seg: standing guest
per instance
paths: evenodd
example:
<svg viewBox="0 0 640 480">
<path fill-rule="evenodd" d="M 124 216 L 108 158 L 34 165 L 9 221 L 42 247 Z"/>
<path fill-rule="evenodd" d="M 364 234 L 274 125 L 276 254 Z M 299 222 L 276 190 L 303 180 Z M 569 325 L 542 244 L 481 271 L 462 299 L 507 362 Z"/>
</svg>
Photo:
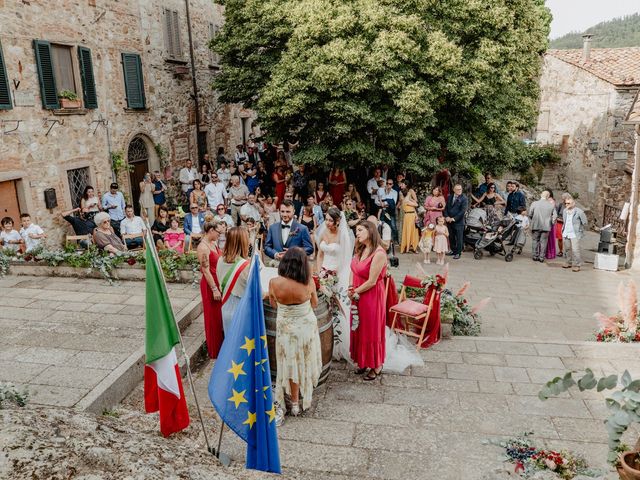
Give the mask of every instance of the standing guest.
<svg viewBox="0 0 640 480">
<path fill-rule="evenodd" d="M 279 221 L 280 220 L 276 205 L 272 196 L 267 196 L 262 204 L 263 209 L 266 217 L 266 227 L 270 226 L 270 225 Z"/>
<path fill-rule="evenodd" d="M 373 223 L 366 221 L 361 221 L 356 228 L 355 254 L 351 264 L 352 284 L 348 291 L 352 304 L 350 351 L 352 359 L 356 366 L 356 374 L 366 373 L 364 380 L 372 381 L 381 373 L 385 357 L 386 292 L 385 287 L 387 256 L 382 246 L 378 231 Z"/>
<path fill-rule="evenodd" d="M 573 198 L 570 194 L 565 192 L 561 196 L 561 200 L 556 207 L 557 215 L 555 232 L 558 244 L 558 256 L 562 257 L 564 255 L 563 244 L 563 236 L 562 236 L 564 221 L 564 213 L 566 201 Z"/>
<path fill-rule="evenodd" d="M 200 286 L 203 307 L 204 327 L 208 356 L 212 359 L 217 358 L 224 337 L 222 319 L 221 291 L 216 269 L 221 252 L 217 244 L 219 234 L 220 224 L 216 222 L 207 222 L 204 226 L 204 237 L 196 249 L 202 275 Z"/>
<path fill-rule="evenodd" d="M 231 216 L 227 212 L 227 207 L 223 204 L 219 204 L 216 208 L 216 213 L 214 216 L 214 221 L 219 222 L 223 222 L 227 224 L 228 228 L 235 226 L 234 221 Z"/>
<path fill-rule="evenodd" d="M 325 202 L 328 195 L 328 193 L 324 188 L 324 183 L 321 181 L 317 181 L 317 184 L 316 189 L 314 193 L 315 203 L 319 205 L 321 205 Z"/>
<path fill-rule="evenodd" d="M 529 216 L 531 220 L 532 240 L 532 261 L 544 262 L 548 241 L 548 236 L 557 215 L 555 208 L 549 201 L 549 191 L 542 191 L 539 201 L 533 202 L 529 210 Z"/>
<path fill-rule="evenodd" d="M 354 203 L 354 206 L 357 206 L 362 203 L 361 197 L 355 186 L 356 185 L 352 183 L 348 183 L 347 190 L 345 194 L 346 197 L 351 199 Z"/>
<path fill-rule="evenodd" d="M 564 201 L 565 207 L 563 213 L 563 227 L 562 236 L 565 247 L 566 256 L 567 260 L 563 268 L 572 268 L 572 271 L 576 272 L 580 271 L 582 262 L 581 258 L 580 241 L 584 235 L 584 230 L 588 223 L 587 218 L 583 210 L 577 207 L 573 198 L 570 196 Z"/>
<path fill-rule="evenodd" d="M 110 186 L 110 190 L 102 196 L 102 209 L 109 214 L 111 221 L 111 225 L 116 235 L 120 236 L 120 222 L 124 219 L 125 215 L 124 211 L 126 206 L 123 194 L 119 191 L 119 187 L 117 183 L 113 182 Z"/>
<path fill-rule="evenodd" d="M 438 217 L 442 216 L 446 205 L 446 200 L 442 194 L 442 190 L 439 186 L 435 186 L 432 190 L 432 193 L 425 199 L 424 206 L 425 211 L 424 218 L 424 224 L 427 225 L 431 224 L 435 225 Z"/>
<path fill-rule="evenodd" d="M 508 181 L 506 185 L 508 194 L 506 204 L 505 210 L 505 214 L 509 213 L 515 216 L 518 212 L 521 207 L 526 208 L 526 200 L 524 195 L 519 189 L 519 184 L 516 182 Z"/>
<path fill-rule="evenodd" d="M 256 202 L 256 198 L 255 194 L 249 194 L 248 197 L 247 202 L 241 207 L 240 212 L 241 221 L 245 224 L 249 218 L 252 218 L 255 222 L 259 222 L 262 217 L 262 213 L 259 206 Z"/>
<path fill-rule="evenodd" d="M 227 163 L 227 159 L 226 159 L 224 151 L 224 146 L 223 148 L 222 146 L 218 148 L 216 159 L 216 164 L 219 169 L 221 167 L 224 162 L 225 166 Z"/>
<path fill-rule="evenodd" d="M 158 249 L 165 249 L 164 240 L 164 235 L 166 231 L 171 227 L 169 219 L 168 210 L 164 207 L 159 207 L 158 214 L 151 228 L 153 239 Z"/>
<path fill-rule="evenodd" d="M 228 199 L 230 200 L 231 210 L 231 216 L 236 226 L 240 224 L 240 211 L 242 206 L 246 203 L 249 193 L 248 188 L 244 185 L 240 184 L 240 177 L 236 175 L 231 177 L 231 185 L 228 191 Z"/>
<path fill-rule="evenodd" d="M 276 203 L 279 208 L 283 200 L 286 189 L 286 178 L 283 167 L 277 167 L 275 171 L 272 176 L 272 179 L 274 183 L 275 189 Z"/>
<path fill-rule="evenodd" d="M 223 161 L 219 163 L 220 166 L 217 171 L 218 178 L 223 186 L 227 188 L 231 179 L 231 175 L 230 170 L 226 161 Z"/>
<path fill-rule="evenodd" d="M 488 172 L 484 173 L 485 182 L 479 185 L 475 193 L 475 196 L 479 198 L 483 195 L 489 190 L 489 186 L 493 184 L 493 181 L 492 174 Z M 476 201 L 476 203 L 481 203 L 478 201 Z"/>
<path fill-rule="evenodd" d="M 197 204 L 194 203 L 190 205 L 190 212 L 185 215 L 183 225 L 186 243 L 189 244 L 190 239 L 191 235 L 195 234 L 198 235 L 202 233 L 202 229 L 204 225 L 205 221 L 204 217 L 204 213 L 200 211 Z"/>
<path fill-rule="evenodd" d="M 0 245 L 2 245 L 2 250 L 9 251 L 17 252 L 20 248 L 20 246 L 23 242 L 22 238 L 19 232 L 14 229 L 14 220 L 10 217 L 4 217 L 0 222 L 2 227 L 2 231 L 0 233 Z M 70 214 L 72 212 L 65 212 Z"/>
<path fill-rule="evenodd" d="M 408 181 L 402 180 L 401 189 L 402 199 L 401 206 L 404 214 L 400 252 L 403 253 L 410 252 L 417 253 L 420 239 L 418 229 L 416 225 L 418 201 L 417 196 L 415 192 Z"/>
<path fill-rule="evenodd" d="M 316 217 L 313 212 L 312 207 L 308 206 L 305 206 L 302 213 L 300 217 L 300 223 L 306 227 L 309 231 L 312 243 L 316 244 L 315 243 L 314 233 L 318 225 Z"/>
<path fill-rule="evenodd" d="M 329 192 L 335 204 L 338 205 L 342 204 L 345 188 L 347 183 L 347 179 L 344 170 L 337 168 L 333 168 L 329 176 L 328 183 L 329 181 Z"/>
<path fill-rule="evenodd" d="M 468 205 L 468 201 L 466 197 L 462 192 L 462 185 L 456 184 L 453 188 L 453 192 L 449 197 L 444 211 L 445 220 L 449 227 L 449 236 L 451 244 L 451 252 L 448 253 L 452 255 L 454 259 L 459 259 L 464 247 L 463 239 L 465 220 L 465 215 Z"/>
<path fill-rule="evenodd" d="M 556 259 L 556 226 L 557 216 L 558 216 L 556 203 L 551 189 L 548 189 L 549 195 L 549 201 L 553 207 L 556 213 L 555 218 L 552 223 L 551 228 L 549 232 L 546 252 L 545 257 L 547 259 Z"/>
<path fill-rule="evenodd" d="M 47 236 L 42 228 L 36 224 L 32 223 L 31 216 L 27 213 L 20 214 L 22 228 L 19 232 L 25 246 L 25 252 L 28 253 L 36 249 L 41 245 L 41 241 Z"/>
<path fill-rule="evenodd" d="M 104 212 L 101 212 L 95 215 L 94 220 L 96 224 L 96 228 L 94 231 L 94 237 L 96 245 L 99 249 L 107 252 L 112 256 L 116 255 L 119 252 L 123 252 L 127 249 L 124 244 L 112 227 L 112 222 L 108 214 Z"/>
<path fill-rule="evenodd" d="M 235 164 L 238 165 L 244 163 L 244 161 L 246 161 L 248 157 L 246 152 L 245 151 L 244 145 L 240 144 L 238 145 L 237 145 L 235 154 L 234 158 L 235 160 Z"/>
<path fill-rule="evenodd" d="M 475 203 L 474 206 L 488 206 L 492 207 L 499 206 L 506 206 L 506 203 L 501 196 L 497 193 L 496 186 L 493 182 L 487 186 L 487 189 L 477 198 L 472 195 L 472 199 Z"/>
<path fill-rule="evenodd" d="M 263 194 L 270 196 L 273 194 L 274 189 L 274 185 L 272 179 L 267 170 L 267 168 L 264 162 L 260 161 L 258 164 L 257 174 L 259 181 L 259 185 L 261 190 Z"/>
<path fill-rule="evenodd" d="M 441 216 L 436 219 L 437 223 L 434 230 L 434 242 L 433 247 L 434 251 L 437 255 L 437 260 L 436 264 L 440 265 L 444 265 L 445 254 L 449 251 L 449 232 L 445 222 L 445 218 Z"/>
<path fill-rule="evenodd" d="M 322 371 L 322 356 L 316 316 L 313 309 L 317 307 L 318 299 L 315 285 L 311 273 L 311 269 L 306 254 L 302 249 L 295 247 L 287 251 L 278 267 L 279 276 L 269 281 L 269 300 L 272 307 L 277 308 L 276 327 L 276 356 L 277 362 L 276 399 L 280 404 L 284 404 L 285 394 L 290 396 L 291 402 L 289 413 L 293 416 L 297 416 L 311 405 L 313 390 L 317 385 Z M 300 402 L 300 393 L 302 393 L 302 402 Z"/>
<path fill-rule="evenodd" d="M 141 215 L 148 219 L 149 223 L 152 224 L 155 220 L 155 204 L 153 194 L 155 187 L 151 174 L 148 172 L 144 174 L 143 181 L 139 182 L 140 195 L 139 202 Z"/>
<path fill-rule="evenodd" d="M 246 185 L 250 193 L 254 193 L 255 194 L 258 189 L 260 185 L 260 180 L 258 176 L 258 172 L 257 167 L 250 167 L 246 172 Z"/>
<path fill-rule="evenodd" d="M 127 205 L 125 208 L 125 218 L 121 221 L 120 226 L 121 235 L 137 235 L 146 233 L 146 228 L 142 218 L 134 214 L 134 210 L 132 205 Z M 128 249 L 142 247 L 143 245 L 143 237 L 138 237 L 136 238 L 128 238 L 125 243 Z"/>
<path fill-rule="evenodd" d="M 312 255 L 314 250 L 308 229 L 305 226 L 294 220 L 294 209 L 292 201 L 285 199 L 280 207 L 280 222 L 274 224 L 269 227 L 264 250 L 267 256 L 278 261 L 281 261 L 286 250 L 295 246 L 303 248 L 307 255 Z"/>
<path fill-rule="evenodd" d="M 384 222 L 388 223 L 392 231 L 392 238 L 394 242 L 398 243 L 397 216 L 396 214 L 398 202 L 398 193 L 393 188 L 393 179 L 380 180 L 386 184 L 383 187 L 379 188 L 378 195 L 379 199 L 378 204 L 381 209 L 381 218 Z"/>
<path fill-rule="evenodd" d="M 196 169 L 193 165 L 191 159 L 187 159 L 186 166 L 181 169 L 179 173 L 179 179 L 181 186 L 182 191 L 187 202 L 189 202 L 190 195 L 193 188 L 193 184 L 194 180 L 198 179 L 199 175 Z"/>
<path fill-rule="evenodd" d="M 394 185 L 393 187 L 399 194 L 401 191 L 401 184 L 405 182 L 405 177 L 404 173 L 400 172 L 396 174 L 396 180 Z"/>
<path fill-rule="evenodd" d="M 154 173 L 153 186 L 154 184 L 153 192 L 154 206 L 156 215 L 157 215 L 160 207 L 166 207 L 166 193 L 167 188 L 165 184 L 162 179 L 161 172 L 156 170 Z"/>
<path fill-rule="evenodd" d="M 207 203 L 210 208 L 226 203 L 227 193 L 226 187 L 220 179 L 218 173 L 212 173 L 210 176 L 212 182 L 205 186 L 204 191 L 207 198 Z"/>
<path fill-rule="evenodd" d="M 201 169 L 199 176 L 199 178 L 203 185 L 205 185 L 209 184 L 211 180 L 209 168 L 209 164 L 207 159 L 209 154 L 205 154 L 205 159 L 200 167 Z"/>
<path fill-rule="evenodd" d="M 372 178 L 368 180 L 367 185 L 367 191 L 369 195 L 369 214 L 376 214 L 378 205 L 378 191 L 379 189 L 378 182 L 381 178 L 382 172 L 380 168 L 375 168 L 374 173 Z"/>
<path fill-rule="evenodd" d="M 424 256 L 423 263 L 427 264 L 431 264 L 430 255 L 433 249 L 435 236 L 435 224 L 427 224 L 422 228 L 421 237 L 419 244 L 419 249 L 423 252 Z M 446 253 L 449 249 L 447 247 Z M 440 218 L 445 218 L 443 217 L 437 217 Z M 446 224 L 445 227 L 446 230 Z"/>
<path fill-rule="evenodd" d="M 392 234 L 391 227 L 386 223 L 372 215 L 366 218 L 367 221 L 372 223 L 376 227 L 381 240 L 381 245 L 384 249 L 386 253 L 390 250 L 392 239 Z"/>
<path fill-rule="evenodd" d="M 355 208 L 353 200 L 349 197 L 345 197 L 343 201 L 343 210 L 348 227 L 352 229 L 355 234 L 355 226 L 360 220 L 358 213 Z"/>
<path fill-rule="evenodd" d="M 306 166 L 303 164 L 299 165 L 297 171 L 294 172 L 293 177 L 293 182 L 294 194 L 299 194 L 302 198 L 306 198 L 308 195 L 308 176 L 306 170 Z"/>
<path fill-rule="evenodd" d="M 175 217 L 170 218 L 170 228 L 165 231 L 163 239 L 163 243 L 165 248 L 173 251 L 179 254 L 184 254 L 185 236 L 184 231 L 179 229 L 179 220 Z"/>
<path fill-rule="evenodd" d="M 247 151 L 247 157 L 252 166 L 255 167 L 260 159 L 257 150 L 257 148 L 253 147 L 249 147 Z"/>
<path fill-rule="evenodd" d="M 202 182 L 198 179 L 194 179 L 192 186 L 192 190 L 189 199 L 189 204 L 197 204 L 200 212 L 204 212 L 207 208 L 207 196 L 203 189 Z"/>
<path fill-rule="evenodd" d="M 248 258 L 249 250 L 249 236 L 246 228 L 242 227 L 233 227 L 226 232 L 226 242 L 224 247 L 223 254 L 219 259 L 217 265 L 217 274 L 219 279 L 222 279 L 221 284 L 222 300 L 222 315 L 223 329 L 226 336 L 230 332 L 233 315 L 246 288 L 249 272 L 249 262 Z"/>
<path fill-rule="evenodd" d="M 83 193 L 80 204 L 81 211 L 86 219 L 92 220 L 96 213 L 100 212 L 100 202 L 98 196 L 96 196 L 93 186 L 86 186 Z"/>
<path fill-rule="evenodd" d="M 311 209 L 316 220 L 316 224 L 319 225 L 324 222 L 324 213 L 322 207 L 316 203 L 315 195 L 310 195 L 307 199 L 307 206 L 311 207 Z M 299 211 L 298 218 L 301 218 L 303 214 L 303 207 L 301 207 Z"/>
</svg>

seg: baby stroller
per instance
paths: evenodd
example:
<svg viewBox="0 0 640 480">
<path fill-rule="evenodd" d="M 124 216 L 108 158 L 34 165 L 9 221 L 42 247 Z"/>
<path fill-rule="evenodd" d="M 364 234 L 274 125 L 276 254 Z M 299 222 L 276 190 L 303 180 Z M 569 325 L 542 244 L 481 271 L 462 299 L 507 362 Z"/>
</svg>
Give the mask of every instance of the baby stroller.
<svg viewBox="0 0 640 480">
<path fill-rule="evenodd" d="M 481 239 L 477 243 L 474 250 L 474 259 L 478 260 L 483 257 L 483 250 L 486 250 L 491 257 L 497 254 L 504 256 L 506 262 L 512 262 L 516 248 L 515 244 L 508 252 L 507 247 L 510 241 L 518 230 L 516 220 L 510 216 L 506 216 L 495 225 L 490 228 L 483 234 Z"/>
<path fill-rule="evenodd" d="M 466 214 L 464 236 L 464 244 L 475 248 L 476 244 L 480 240 L 487 229 L 486 225 L 487 215 L 486 211 L 482 208 L 477 208 L 477 207 L 469 210 Z"/>
</svg>

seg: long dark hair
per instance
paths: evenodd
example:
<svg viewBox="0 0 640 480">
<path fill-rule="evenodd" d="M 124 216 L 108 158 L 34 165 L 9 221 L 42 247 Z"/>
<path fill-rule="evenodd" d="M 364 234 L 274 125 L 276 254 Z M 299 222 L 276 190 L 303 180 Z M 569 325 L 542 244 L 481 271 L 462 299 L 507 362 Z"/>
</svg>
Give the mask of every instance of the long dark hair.
<svg viewBox="0 0 640 480">
<path fill-rule="evenodd" d="M 306 285 L 309 283 L 311 275 L 311 270 L 307 256 L 304 250 L 299 247 L 294 247 L 287 250 L 278 267 L 278 274 L 284 278 L 288 278 L 302 284 Z"/>
<path fill-rule="evenodd" d="M 370 256 L 382 245 L 380 235 L 377 228 L 373 223 L 366 220 L 362 220 L 356 224 L 356 228 L 360 226 L 364 228 L 368 231 L 369 236 L 369 240 L 371 243 L 371 249 Z M 359 258 L 365 249 L 367 245 L 360 242 L 356 237 L 355 248 L 355 253 Z"/>
<path fill-rule="evenodd" d="M 87 201 L 89 197 L 88 196 L 88 191 L 90 190 L 94 190 L 93 186 L 87 185 L 84 190 L 83 193 L 82 198 L 86 201 Z"/>
</svg>

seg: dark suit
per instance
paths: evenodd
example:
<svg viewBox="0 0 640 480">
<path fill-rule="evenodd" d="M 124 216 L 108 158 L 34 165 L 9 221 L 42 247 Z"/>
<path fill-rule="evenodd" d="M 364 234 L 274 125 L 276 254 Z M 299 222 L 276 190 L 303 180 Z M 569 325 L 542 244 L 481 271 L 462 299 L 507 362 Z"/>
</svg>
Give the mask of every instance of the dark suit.
<svg viewBox="0 0 640 480">
<path fill-rule="evenodd" d="M 465 195 L 463 193 L 454 200 L 454 194 L 452 193 L 447 200 L 444 212 L 444 216 L 453 218 L 455 220 L 448 224 L 451 249 L 455 255 L 461 255 L 464 245 L 463 241 L 465 220 L 465 215 L 468 205 L 468 201 Z"/>
<path fill-rule="evenodd" d="M 282 223 L 278 222 L 270 226 L 268 232 L 264 250 L 267 256 L 271 258 L 275 258 L 276 254 L 284 251 L 285 248 L 299 247 L 303 248 L 307 255 L 311 255 L 314 250 L 310 235 L 307 227 L 294 220 L 291 224 L 289 235 L 287 241 L 283 245 L 282 238 Z"/>
</svg>

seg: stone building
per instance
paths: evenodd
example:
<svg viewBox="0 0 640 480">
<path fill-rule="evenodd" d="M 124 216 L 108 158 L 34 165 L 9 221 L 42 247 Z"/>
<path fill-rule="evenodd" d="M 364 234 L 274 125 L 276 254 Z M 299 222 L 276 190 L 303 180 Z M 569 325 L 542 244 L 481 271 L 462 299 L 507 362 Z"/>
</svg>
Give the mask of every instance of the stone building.
<svg viewBox="0 0 640 480">
<path fill-rule="evenodd" d="M 207 151 L 213 159 L 219 146 L 229 153 L 250 134 L 253 114 L 235 105 L 219 104 L 210 86 L 219 62 L 207 43 L 223 23 L 223 8 L 209 0 L 50 0 L 0 0 L 0 178 L 0 216 L 18 217 L 20 212 L 30 212 L 34 220 L 50 232 L 49 244 L 58 244 L 68 229 L 57 213 L 77 206 L 84 187 L 89 184 L 104 193 L 114 177 L 111 159 L 120 156 L 128 168 L 120 168 L 117 177 L 125 197 L 136 204 L 138 193 L 137 185 L 145 171 L 160 170 L 168 165 L 178 169 L 190 158 L 195 162 Z M 196 116 L 191 62 L 189 26 L 191 34 L 199 108 Z M 55 191 L 56 206 L 45 203 L 45 191 Z M 77 95 L 78 101 L 59 98 L 62 91 L 68 98 Z M 190 22 L 186 19 L 189 5 Z"/>
<path fill-rule="evenodd" d="M 590 36 L 586 36 L 584 48 L 580 50 L 550 50 L 545 54 L 540 82 L 541 91 L 538 122 L 535 134 L 536 141 L 541 144 L 551 144 L 559 147 L 561 158 L 560 164 L 543 172 L 543 183 L 555 190 L 569 192 L 578 196 L 579 203 L 584 206 L 591 221 L 598 226 L 617 213 L 630 198 L 635 143 L 633 126 L 625 122 L 640 86 L 640 48 L 614 48 L 590 49 Z"/>
</svg>

